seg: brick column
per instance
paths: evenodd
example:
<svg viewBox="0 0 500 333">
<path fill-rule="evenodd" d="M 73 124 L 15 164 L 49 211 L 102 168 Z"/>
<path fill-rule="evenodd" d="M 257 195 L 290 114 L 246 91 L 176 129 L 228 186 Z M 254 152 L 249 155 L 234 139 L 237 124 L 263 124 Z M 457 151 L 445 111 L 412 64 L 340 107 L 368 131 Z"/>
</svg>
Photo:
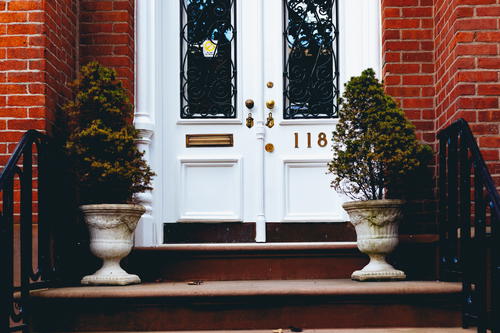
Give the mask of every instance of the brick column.
<svg viewBox="0 0 500 333">
<path fill-rule="evenodd" d="M 385 82 L 387 93 L 396 98 L 408 117 L 416 125 L 418 138 L 428 143 L 434 143 L 434 81 L 433 77 L 434 67 L 433 49 L 434 49 L 432 16 L 433 12 L 432 0 L 382 0 L 382 34 L 383 78 Z"/>
<path fill-rule="evenodd" d="M 469 122 L 491 172 L 500 186 L 500 167 L 499 158 L 500 138 L 499 131 L 500 111 L 499 107 L 500 85 L 499 77 L 500 63 L 499 53 L 500 41 L 500 4 L 495 0 L 436 0 L 435 6 L 436 72 L 436 131 L 445 127 L 461 116 Z"/>
</svg>

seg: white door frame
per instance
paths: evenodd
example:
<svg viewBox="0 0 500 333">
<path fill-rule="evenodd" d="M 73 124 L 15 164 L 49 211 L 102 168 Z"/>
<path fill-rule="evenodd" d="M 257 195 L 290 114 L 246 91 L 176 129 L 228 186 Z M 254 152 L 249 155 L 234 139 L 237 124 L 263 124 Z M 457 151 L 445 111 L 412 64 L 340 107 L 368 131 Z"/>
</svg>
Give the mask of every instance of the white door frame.
<svg viewBox="0 0 500 333">
<path fill-rule="evenodd" d="M 164 160 L 168 147 L 165 143 L 164 123 L 165 119 L 160 111 L 164 110 L 165 98 L 164 90 L 173 84 L 164 75 L 164 55 L 170 52 L 178 52 L 179 41 L 175 40 L 170 46 L 162 41 L 165 25 L 162 16 L 167 5 L 166 0 L 136 0 L 135 27 L 135 112 L 134 125 L 139 131 L 138 147 L 145 152 L 145 158 L 157 175 L 153 181 L 154 191 L 138 195 L 147 209 L 137 229 L 135 239 L 135 246 L 157 246 L 163 244 L 163 219 L 165 215 L 163 202 L 165 197 Z M 359 75 L 359 68 L 373 67 L 380 78 L 381 68 L 381 25 L 380 0 L 338 0 L 339 4 L 340 54 L 340 79 L 342 92 L 344 83 L 353 75 Z M 265 206 L 264 176 L 256 191 L 260 194 L 261 201 L 258 206 L 256 241 L 265 242 Z M 264 112 L 257 112 L 258 117 L 255 124 L 257 137 L 263 153 L 258 165 L 257 174 L 264 175 L 264 151 L 265 139 Z M 265 93 L 264 74 L 261 70 L 255 78 L 263 89 L 254 92 L 255 109 L 263 110 Z M 259 30 L 258 36 L 263 39 L 263 11 L 265 0 L 249 0 L 258 2 L 257 13 L 258 20 L 254 28 Z M 254 60 L 262 64 L 264 60 L 264 49 L 259 58 Z"/>
</svg>

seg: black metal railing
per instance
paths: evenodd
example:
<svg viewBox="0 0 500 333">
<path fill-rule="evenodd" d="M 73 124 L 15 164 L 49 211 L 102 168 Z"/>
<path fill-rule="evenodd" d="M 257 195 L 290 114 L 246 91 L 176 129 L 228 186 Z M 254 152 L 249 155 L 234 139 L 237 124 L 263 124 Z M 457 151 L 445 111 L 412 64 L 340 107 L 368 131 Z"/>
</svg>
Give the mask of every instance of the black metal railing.
<svg viewBox="0 0 500 333">
<path fill-rule="evenodd" d="M 30 304 L 29 299 L 31 290 L 47 286 L 53 279 L 55 272 L 55 261 L 51 226 L 53 210 L 51 196 L 54 189 L 51 181 L 52 173 L 50 162 L 51 156 L 48 136 L 34 130 L 28 130 L 18 144 L 8 162 L 0 174 L 0 192 L 1 196 L 0 217 L 0 332 L 29 332 Z M 37 245 L 33 245 L 33 229 L 36 224 L 38 233 L 36 241 Z M 33 210 L 34 202 L 38 202 L 38 209 Z M 18 220 L 19 232 L 14 231 Z M 37 193 L 37 200 L 33 200 L 33 193 Z M 15 252 L 20 252 L 16 260 Z M 19 270 L 21 274 L 15 274 L 15 270 Z M 33 253 L 37 253 L 35 259 Z"/>
<path fill-rule="evenodd" d="M 463 284 L 463 327 L 478 326 L 478 332 L 486 332 L 488 328 L 497 333 L 500 329 L 500 288 L 500 238 L 498 227 L 500 215 L 500 196 L 485 163 L 478 146 L 466 121 L 461 119 L 438 133 L 439 145 L 439 217 L 440 239 L 440 272 L 442 280 L 461 280 Z"/>
</svg>

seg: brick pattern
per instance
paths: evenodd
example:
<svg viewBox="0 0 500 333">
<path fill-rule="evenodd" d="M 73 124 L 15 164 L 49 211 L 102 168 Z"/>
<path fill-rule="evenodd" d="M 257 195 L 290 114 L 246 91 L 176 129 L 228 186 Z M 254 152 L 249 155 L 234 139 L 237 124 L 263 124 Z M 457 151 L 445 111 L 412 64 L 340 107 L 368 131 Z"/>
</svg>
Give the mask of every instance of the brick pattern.
<svg viewBox="0 0 500 333">
<path fill-rule="evenodd" d="M 59 108 L 71 97 L 72 93 L 68 84 L 74 80 L 76 76 L 77 60 L 77 12 L 78 0 L 52 0 L 50 1 L 45 1 L 45 25 L 46 29 L 45 68 L 45 80 L 47 87 L 46 95 L 47 99 L 47 118 L 49 130 L 56 117 L 55 111 Z"/>
<path fill-rule="evenodd" d="M 417 138 L 435 148 L 434 117 L 435 119 L 434 104 L 434 73 L 433 4 L 432 0 L 382 0 L 382 53 L 383 61 L 382 76 L 384 80 L 386 92 L 395 98 L 403 109 L 406 115 L 416 127 Z M 401 227 L 401 233 L 430 233 L 435 232 L 435 216 L 436 206 L 435 201 L 427 199 L 433 195 L 432 179 L 428 179 L 426 188 L 420 193 L 415 193 L 417 198 L 427 198 L 413 201 L 411 206 L 407 207 L 409 213 L 405 222 Z M 431 174 L 435 171 L 433 166 Z"/>
<path fill-rule="evenodd" d="M 0 77 L 0 103 L 2 107 L 0 115 L 0 165 L 4 165 L 8 157 L 13 151 L 17 142 L 24 132 L 29 129 L 48 130 L 53 123 L 55 110 L 71 95 L 66 84 L 75 78 L 76 43 L 76 6 L 77 0 L 60 0 L 42 1 L 12 0 L 10 1 L 0 1 Z"/>
<path fill-rule="evenodd" d="M 80 63 L 84 64 L 92 60 L 96 60 L 104 65 L 112 67 L 116 69 L 118 74 L 118 78 L 122 80 L 124 86 L 129 92 L 133 101 L 134 83 L 134 0 L 81 0 L 80 17 Z"/>
<path fill-rule="evenodd" d="M 434 125 L 434 65 L 433 14 L 433 5 L 432 0 L 382 0 L 382 36 L 383 76 L 387 93 L 396 98 L 408 117 L 416 125 L 418 138 L 429 144 L 433 144 L 435 140 Z"/>
<path fill-rule="evenodd" d="M 500 165 L 499 160 L 500 136 L 499 131 L 500 111 L 499 107 L 500 85 L 499 77 L 500 61 L 499 55 L 500 39 L 500 0 L 436 0 L 435 6 L 436 72 L 436 131 L 445 127 L 457 118 L 462 117 L 469 122 L 484 156 L 488 163 L 490 171 L 500 187 Z"/>
<path fill-rule="evenodd" d="M 44 77 L 45 56 L 44 47 L 44 13 L 42 1 L 0 1 L 0 112 L 0 165 L 4 165 L 19 139 L 27 128 L 45 129 L 45 120 L 46 116 L 45 107 L 46 103 Z"/>
</svg>

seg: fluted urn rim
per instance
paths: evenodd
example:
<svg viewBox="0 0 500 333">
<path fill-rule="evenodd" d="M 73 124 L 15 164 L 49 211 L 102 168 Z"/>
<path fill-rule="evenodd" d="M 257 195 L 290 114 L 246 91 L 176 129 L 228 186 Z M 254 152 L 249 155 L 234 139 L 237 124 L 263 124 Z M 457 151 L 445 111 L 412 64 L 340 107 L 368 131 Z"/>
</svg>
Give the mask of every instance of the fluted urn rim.
<svg viewBox="0 0 500 333">
<path fill-rule="evenodd" d="M 362 209 L 367 208 L 367 209 L 376 208 L 399 208 L 407 202 L 405 200 L 397 199 L 383 199 L 381 200 L 371 200 L 351 201 L 343 203 L 342 206 L 346 211 L 358 209 Z"/>
<path fill-rule="evenodd" d="M 127 213 L 135 215 L 142 215 L 146 210 L 144 206 L 136 204 L 90 204 L 86 205 L 82 205 L 78 208 L 85 214 L 92 213 L 109 213 L 111 214 L 116 212 L 123 213 Z"/>
</svg>

